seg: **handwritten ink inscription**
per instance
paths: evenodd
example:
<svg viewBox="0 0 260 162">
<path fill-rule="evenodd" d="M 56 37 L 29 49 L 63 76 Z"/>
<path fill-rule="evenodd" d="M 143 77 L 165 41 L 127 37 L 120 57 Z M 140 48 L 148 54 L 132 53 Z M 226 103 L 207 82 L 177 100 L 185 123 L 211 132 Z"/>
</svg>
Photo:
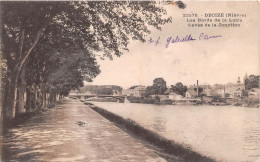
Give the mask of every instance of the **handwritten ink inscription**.
<svg viewBox="0 0 260 162">
<path fill-rule="evenodd" d="M 166 39 L 167 40 L 161 43 L 160 38 L 159 36 L 157 39 L 150 38 L 148 41 L 148 43 L 153 45 L 156 46 L 163 43 L 166 49 L 167 48 L 168 48 L 170 44 L 174 44 L 183 42 L 187 42 L 199 40 L 199 41 L 204 40 L 214 39 L 222 37 L 222 35 L 210 35 L 203 33 L 201 33 L 198 38 L 193 37 L 191 34 L 184 36 L 179 36 L 173 37 L 171 36 Z"/>
</svg>

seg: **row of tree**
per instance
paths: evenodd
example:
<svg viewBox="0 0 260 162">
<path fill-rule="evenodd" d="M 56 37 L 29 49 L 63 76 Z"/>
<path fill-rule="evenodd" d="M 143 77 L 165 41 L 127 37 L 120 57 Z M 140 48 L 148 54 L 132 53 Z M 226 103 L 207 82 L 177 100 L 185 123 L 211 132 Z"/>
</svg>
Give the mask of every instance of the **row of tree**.
<svg viewBox="0 0 260 162">
<path fill-rule="evenodd" d="M 37 109 L 44 108 L 59 99 L 68 94 L 70 90 L 77 89 L 82 86 L 84 80 L 90 81 L 100 73 L 99 67 L 97 64 L 95 55 L 98 54 L 102 58 L 107 57 L 111 59 L 115 56 L 119 56 L 127 49 L 130 39 L 145 41 L 145 36 L 150 33 L 148 25 L 160 30 L 162 25 L 171 21 L 163 7 L 155 2 L 128 2 L 118 1 L 114 2 L 74 1 L 66 1 L 60 2 L 48 1 L 33 1 L 13 2 L 4 1 L 0 2 L 1 22 L 1 36 L 2 70 L 2 98 L 3 96 L 2 114 L 5 124 L 8 124 L 10 120 L 22 113 L 35 111 Z M 180 1 L 177 4 L 180 8 L 186 7 Z"/>
<path fill-rule="evenodd" d="M 122 92 L 122 87 L 114 85 L 85 85 L 85 86 L 76 91 L 73 92 L 78 93 L 89 93 L 99 95 L 106 95 L 121 94 Z"/>
</svg>

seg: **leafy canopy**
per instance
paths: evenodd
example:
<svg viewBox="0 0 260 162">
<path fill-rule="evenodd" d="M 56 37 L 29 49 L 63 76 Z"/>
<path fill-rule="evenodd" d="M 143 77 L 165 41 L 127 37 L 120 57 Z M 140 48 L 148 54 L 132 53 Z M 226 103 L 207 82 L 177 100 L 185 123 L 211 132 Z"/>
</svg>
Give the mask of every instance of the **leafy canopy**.
<svg viewBox="0 0 260 162">
<path fill-rule="evenodd" d="M 187 86 L 185 86 L 180 82 L 176 83 L 176 84 L 171 86 L 171 91 L 175 93 L 180 95 L 185 96 L 185 92 L 187 91 Z"/>
<path fill-rule="evenodd" d="M 153 80 L 153 84 L 152 86 L 148 86 L 146 90 L 145 96 L 147 97 L 151 95 L 160 95 L 164 94 L 167 89 L 166 82 L 163 78 L 157 78 Z"/>
<path fill-rule="evenodd" d="M 150 26 L 155 28 L 161 31 L 161 25 L 171 22 L 171 18 L 167 16 L 166 10 L 155 2 L 149 1 L 137 1 L 131 2 L 123 1 L 105 2 L 101 1 L 97 2 L 91 1 L 63 1 L 55 2 L 45 1 L 25 2 L 18 1 L 14 2 L 1 2 L 1 30 L 3 58 L 7 60 L 7 66 L 9 70 L 13 69 L 17 65 L 24 66 L 22 61 L 26 61 L 25 65 L 28 69 L 28 75 L 30 82 L 47 82 L 53 85 L 57 91 L 72 89 L 82 85 L 84 80 L 89 81 L 100 73 L 95 57 L 96 52 L 101 53 L 101 58 L 107 57 L 111 59 L 115 56 L 121 56 L 125 50 L 128 50 L 128 45 L 131 39 L 145 42 L 145 36 L 150 33 Z M 166 90 L 162 85 L 162 88 L 158 88 L 155 93 L 162 93 Z M 184 8 L 184 4 L 178 1 L 177 6 Z"/>
</svg>

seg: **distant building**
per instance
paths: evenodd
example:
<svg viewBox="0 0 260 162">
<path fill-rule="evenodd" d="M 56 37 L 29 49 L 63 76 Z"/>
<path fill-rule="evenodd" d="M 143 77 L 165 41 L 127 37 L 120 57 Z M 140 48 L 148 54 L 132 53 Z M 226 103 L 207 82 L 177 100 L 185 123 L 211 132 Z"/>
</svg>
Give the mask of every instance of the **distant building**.
<svg viewBox="0 0 260 162">
<path fill-rule="evenodd" d="M 217 90 L 217 94 L 221 96 L 223 99 L 225 96 L 225 92 L 226 94 L 225 88 L 226 87 L 219 89 Z"/>
<path fill-rule="evenodd" d="M 194 88 L 190 88 L 186 91 L 185 96 L 185 97 L 189 99 L 196 98 L 198 96 L 196 90 L 195 92 Z"/>
<path fill-rule="evenodd" d="M 189 86 L 189 87 L 185 94 L 185 97 L 188 98 L 192 97 L 193 98 L 191 94 L 193 94 L 193 91 L 195 91 L 196 95 L 196 97 L 199 96 L 199 92 L 200 94 L 199 89 L 201 88 L 203 88 L 199 86 L 199 82 L 197 79 L 197 84 L 195 85 L 196 84 Z M 187 91 L 189 90 L 190 92 Z M 187 93 L 188 92 L 188 95 Z"/>
<path fill-rule="evenodd" d="M 225 93 L 226 97 L 231 98 L 233 98 L 242 97 L 243 93 L 242 93 L 244 89 L 245 91 L 245 85 L 240 82 L 240 78 L 239 76 L 236 84 L 232 83 L 228 83 L 225 87 Z"/>
<path fill-rule="evenodd" d="M 125 95 L 130 96 L 141 97 L 146 91 L 146 87 L 144 86 L 137 86 L 132 89 L 126 89 L 122 90 L 122 94 Z"/>
<path fill-rule="evenodd" d="M 158 96 L 160 98 L 160 102 L 161 101 L 169 100 L 169 95 L 151 95 L 151 98 L 155 99 L 155 96 Z"/>
<path fill-rule="evenodd" d="M 212 89 L 212 86 L 207 84 L 202 85 L 198 85 L 198 86 L 194 84 L 195 85 L 191 85 L 187 86 L 190 88 L 188 89 L 193 89 L 191 88 L 196 89 L 197 87 L 201 88 L 204 92 L 205 89 Z"/>
<path fill-rule="evenodd" d="M 183 98 L 183 96 L 181 95 L 179 95 L 175 93 L 170 93 L 168 96 L 169 99 L 172 100 L 182 100 Z"/>
<path fill-rule="evenodd" d="M 207 84 L 203 85 L 199 85 L 199 87 L 203 89 L 203 91 L 207 89 L 212 89 L 212 86 Z"/>
<path fill-rule="evenodd" d="M 225 92 L 226 94 L 225 89 L 225 85 L 220 84 L 216 84 L 214 85 L 212 90 L 213 90 L 215 94 L 213 95 L 217 96 L 221 96 L 223 99 L 225 96 Z"/>
<path fill-rule="evenodd" d="M 213 89 L 205 89 L 203 92 L 204 95 L 208 97 L 213 97 L 218 95 L 217 91 Z"/>
</svg>

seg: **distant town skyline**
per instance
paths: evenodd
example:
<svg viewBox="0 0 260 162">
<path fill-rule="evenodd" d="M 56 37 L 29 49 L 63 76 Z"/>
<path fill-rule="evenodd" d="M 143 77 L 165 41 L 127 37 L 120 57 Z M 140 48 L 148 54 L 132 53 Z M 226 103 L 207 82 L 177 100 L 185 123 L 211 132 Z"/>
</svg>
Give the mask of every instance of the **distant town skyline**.
<svg viewBox="0 0 260 162">
<path fill-rule="evenodd" d="M 256 7 L 255 2 L 237 3 L 232 2 L 232 8 L 233 12 L 246 13 L 247 16 L 238 28 L 192 28 L 187 26 L 186 19 L 182 18 L 183 13 L 189 13 L 191 12 L 201 14 L 211 12 L 214 7 L 214 12 L 225 12 L 230 3 L 224 3 L 212 2 L 208 3 L 202 2 L 186 2 L 187 8 L 183 10 L 171 6 L 167 6 L 168 15 L 173 17 L 173 23 L 164 25 L 161 31 L 152 29 L 151 35 L 147 36 L 147 42 L 143 43 L 136 41 L 131 41 L 129 45 L 129 52 L 125 52 L 123 56 L 116 58 L 112 61 L 108 60 L 97 60 L 100 65 L 101 74 L 93 79 L 93 83 L 85 83 L 88 84 L 111 85 L 118 85 L 124 88 L 128 88 L 134 85 L 152 85 L 154 79 L 160 77 L 164 78 L 168 86 L 181 82 L 186 85 L 191 85 L 196 84 L 197 79 L 201 84 L 207 83 L 212 85 L 217 83 L 224 84 L 231 82 L 235 83 L 240 76 L 242 82 L 245 74 L 259 75 L 259 46 L 260 42 L 258 37 L 259 35 L 259 26 L 258 17 L 254 16 L 255 14 L 252 8 Z M 200 41 L 196 41 L 182 42 L 170 45 L 166 49 L 164 44 L 169 36 L 175 38 L 176 36 L 183 37 L 190 34 L 194 37 L 198 37 L 202 33 L 213 35 L 221 35 L 222 37 L 215 39 Z M 155 45 L 148 42 L 150 38 L 156 40 L 160 37 L 161 44 Z"/>
<path fill-rule="evenodd" d="M 117 84 L 97 84 L 93 82 L 85 82 L 84 85 L 91 85 L 108 86 L 114 86 L 112 85 L 123 87 L 121 88 L 127 89 L 134 86 L 151 86 L 152 84 L 153 83 L 149 84 L 135 84 L 128 86 L 121 86 Z M 198 80 L 199 86 L 202 85 L 206 85 L 213 86 L 218 84 L 223 85 L 233 84 L 237 84 L 238 78 L 240 78 L 240 83 L 238 84 L 244 84 L 244 77 L 239 77 L 234 81 L 223 83 L 215 83 L 211 84 L 204 82 L 200 82 L 200 80 Z M 191 84 L 185 84 L 184 82 L 180 81 L 174 82 L 176 83 L 170 83 L 166 81 L 168 80 L 165 80 L 167 84 L 168 89 L 169 88 L 173 85 L 174 85 L 179 82 L 183 83 L 184 85 L 190 87 L 188 86 L 192 86 L 196 85 L 197 81 L 196 79 L 195 82 Z M 248 76 L 252 75 L 256 76 L 260 76 L 257 74 L 258 75 L 254 74 L 245 74 Z M 156 79 L 155 77 L 154 79 Z"/>
</svg>

